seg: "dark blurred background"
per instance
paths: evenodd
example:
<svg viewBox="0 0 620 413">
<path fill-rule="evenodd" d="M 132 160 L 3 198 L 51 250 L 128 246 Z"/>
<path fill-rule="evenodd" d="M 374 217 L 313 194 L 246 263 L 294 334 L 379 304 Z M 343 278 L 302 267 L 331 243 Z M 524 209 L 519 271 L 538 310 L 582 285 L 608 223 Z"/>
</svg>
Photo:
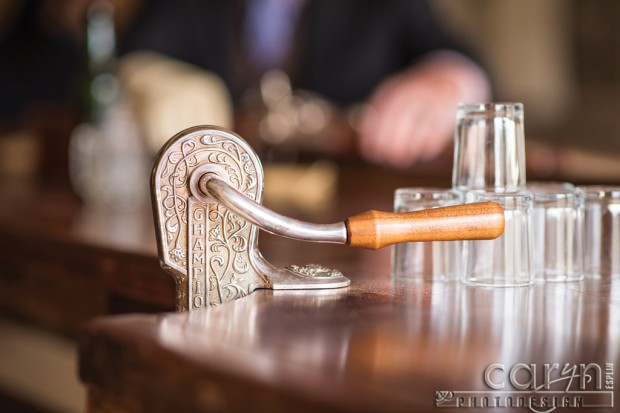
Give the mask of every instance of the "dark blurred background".
<svg viewBox="0 0 620 413">
<path fill-rule="evenodd" d="M 527 138 L 546 141 L 562 145 L 567 144 L 606 151 L 620 149 L 618 109 L 619 105 L 620 48 L 618 30 L 620 18 L 620 4 L 609 0 L 598 0 L 586 2 L 557 0 L 538 2 L 532 0 L 496 2 L 485 0 L 467 1 L 435 1 L 454 29 L 478 46 L 495 80 L 495 92 L 498 100 L 522 101 L 526 106 Z"/>
<path fill-rule="evenodd" d="M 494 86 L 493 101 L 520 101 L 525 104 L 528 163 L 532 177 L 557 178 L 579 181 L 619 181 L 620 168 L 612 156 L 620 151 L 620 92 L 619 4 L 612 0 L 552 0 L 541 2 L 534 0 L 437 0 L 430 2 L 451 32 L 471 45 L 490 74 Z M 89 62 L 87 29 L 89 0 L 6 0 L 0 6 L 0 171 L 9 179 L 29 179 L 44 176 L 47 184 L 68 185 L 69 142 L 76 125 L 90 118 L 92 102 L 89 89 L 93 76 L 93 64 Z M 290 155 L 290 141 L 282 146 L 285 150 L 278 151 L 279 138 L 266 143 L 257 138 L 253 143 L 264 159 L 300 160 L 306 150 L 318 156 L 355 158 L 355 149 L 350 140 L 354 130 L 336 125 L 321 132 L 330 136 L 322 141 L 314 139 L 310 146 L 298 139 L 294 157 Z M 117 45 L 123 43 L 123 36 L 131 29 L 146 0 L 111 1 Z M 250 140 L 259 135 L 260 112 L 235 104 L 234 123 L 228 124 Z M 405 173 L 425 173 L 429 171 L 449 175 L 449 148 L 446 155 L 434 162 L 415 166 Z M 343 144 L 333 144 L 337 135 L 342 135 Z"/>
</svg>

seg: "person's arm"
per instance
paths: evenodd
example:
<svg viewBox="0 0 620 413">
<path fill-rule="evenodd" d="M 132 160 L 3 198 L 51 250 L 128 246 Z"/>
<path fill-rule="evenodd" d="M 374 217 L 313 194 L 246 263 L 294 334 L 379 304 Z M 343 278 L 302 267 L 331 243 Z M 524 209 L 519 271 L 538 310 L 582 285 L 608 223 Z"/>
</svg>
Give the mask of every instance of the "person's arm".
<svg viewBox="0 0 620 413">
<path fill-rule="evenodd" d="M 437 156 L 452 138 L 454 132 L 456 107 L 459 102 L 474 102 L 485 101 L 490 98 L 490 86 L 485 72 L 474 62 L 460 53 L 448 51 L 432 52 L 414 66 L 387 79 L 381 83 L 368 101 L 368 109 L 362 114 L 360 145 L 361 154 L 370 161 L 387 164 L 396 167 L 407 168 L 419 160 L 427 160 Z"/>
<path fill-rule="evenodd" d="M 410 63 L 400 71 L 384 79 L 375 89 L 366 102 L 370 108 L 362 115 L 360 148 L 363 156 L 372 161 L 403 168 L 410 166 L 419 160 L 428 160 L 439 154 L 451 140 L 454 132 L 456 110 L 458 102 L 474 102 L 490 100 L 490 83 L 485 72 L 476 61 L 471 52 L 445 29 L 426 0 L 394 0 L 392 30 L 398 32 L 402 60 Z"/>
</svg>

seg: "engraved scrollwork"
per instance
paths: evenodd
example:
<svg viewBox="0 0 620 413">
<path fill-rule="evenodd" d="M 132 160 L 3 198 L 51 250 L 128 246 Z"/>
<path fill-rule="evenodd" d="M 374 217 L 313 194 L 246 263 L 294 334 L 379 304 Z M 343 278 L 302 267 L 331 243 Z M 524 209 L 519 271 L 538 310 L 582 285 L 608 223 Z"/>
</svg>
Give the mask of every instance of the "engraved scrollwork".
<svg viewBox="0 0 620 413">
<path fill-rule="evenodd" d="M 188 216 L 190 207 L 189 198 L 193 196 L 190 187 L 190 180 L 193 172 L 203 164 L 213 164 L 226 173 L 227 182 L 250 198 L 260 202 L 262 171 L 251 149 L 241 140 L 219 130 L 211 130 L 206 133 L 194 132 L 181 136 L 161 154 L 156 176 L 159 227 L 161 241 L 164 242 L 162 258 L 176 271 L 180 272 L 181 278 L 179 283 L 187 282 L 182 277 L 187 275 L 192 254 L 188 245 L 188 220 L 201 221 L 197 218 Z M 221 205 L 207 203 L 205 236 L 208 246 L 208 254 L 206 264 L 209 303 L 214 304 L 223 303 L 248 294 L 251 286 L 267 285 L 264 276 L 256 272 L 250 259 L 250 244 L 255 242 L 252 227 L 247 221 Z M 187 300 L 187 293 L 179 292 L 178 300 Z"/>
<path fill-rule="evenodd" d="M 236 273 L 242 274 L 247 272 L 249 268 L 249 266 L 247 260 L 243 259 L 242 256 L 237 256 L 234 261 L 233 264 L 233 268 Z M 234 274 L 235 276 L 235 280 L 237 279 L 236 274 Z"/>
<path fill-rule="evenodd" d="M 171 250 L 170 250 L 169 254 L 172 260 L 176 262 L 184 261 L 186 257 L 186 253 L 183 249 L 179 248 L 175 248 Z"/>
<path fill-rule="evenodd" d="M 211 163 L 223 166 L 229 175 L 229 181 L 240 190 L 250 197 L 256 199 L 255 189 L 257 185 L 256 180 L 252 173 L 256 171 L 255 166 L 247 152 L 241 150 L 237 144 L 224 137 L 213 135 L 204 135 L 197 141 L 205 146 L 199 147 L 195 140 L 187 139 L 180 144 L 180 150 L 171 150 L 165 159 L 160 176 L 169 182 L 161 187 L 161 191 L 165 194 L 162 201 L 163 211 L 167 233 L 166 238 L 172 249 L 180 248 L 179 227 L 186 223 L 186 201 L 187 191 L 185 187 L 191 168 L 199 163 L 199 156 L 206 156 L 206 160 Z"/>
<path fill-rule="evenodd" d="M 285 268 L 298 275 L 303 277 L 314 278 L 323 278 L 342 277 L 343 275 L 340 271 L 333 269 L 327 268 L 317 264 L 308 264 L 303 266 L 295 265 L 290 265 Z"/>
<path fill-rule="evenodd" d="M 247 287 L 243 287 L 238 283 L 246 281 L 238 275 L 248 272 L 250 265 L 248 261 L 247 246 L 250 227 L 246 221 L 239 218 L 237 214 L 230 212 L 219 204 L 208 213 L 212 228 L 209 233 L 210 250 L 214 253 L 210 260 L 210 269 L 215 276 L 212 282 L 213 288 L 218 291 L 218 296 L 224 303 L 248 293 Z"/>
<path fill-rule="evenodd" d="M 235 299 L 240 298 L 247 295 L 247 292 L 240 286 L 234 283 L 230 283 L 222 287 L 222 298 L 223 302 L 229 302 Z"/>
</svg>

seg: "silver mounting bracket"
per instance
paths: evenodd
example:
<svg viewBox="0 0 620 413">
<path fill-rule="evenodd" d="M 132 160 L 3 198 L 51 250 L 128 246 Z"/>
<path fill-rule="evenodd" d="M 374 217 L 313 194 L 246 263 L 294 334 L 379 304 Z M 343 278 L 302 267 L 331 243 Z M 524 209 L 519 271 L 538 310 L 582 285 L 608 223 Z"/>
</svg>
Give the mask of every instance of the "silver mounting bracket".
<svg viewBox="0 0 620 413">
<path fill-rule="evenodd" d="M 151 177 L 152 200 L 159 256 L 162 267 L 173 276 L 176 282 L 178 310 L 195 310 L 206 306 L 223 304 L 247 295 L 260 288 L 277 290 L 290 289 L 316 289 L 347 287 L 351 283 L 341 272 L 314 264 L 301 266 L 292 265 L 278 269 L 265 260 L 258 249 L 258 225 L 262 226 L 260 220 L 254 223 L 244 217 L 244 205 L 217 201 L 216 196 L 226 201 L 226 194 L 210 192 L 207 186 L 210 178 L 244 196 L 254 209 L 258 206 L 268 214 L 279 216 L 261 205 L 264 178 L 262 165 L 255 152 L 240 136 L 221 128 L 212 126 L 196 126 L 183 131 L 171 138 L 158 153 Z M 325 227 L 332 237 L 340 238 L 343 230 L 336 224 L 327 225 L 307 224 L 291 219 L 292 225 L 313 227 Z M 322 241 L 311 237 L 304 238 L 309 241 Z M 342 242 L 331 239 L 326 242 Z"/>
</svg>

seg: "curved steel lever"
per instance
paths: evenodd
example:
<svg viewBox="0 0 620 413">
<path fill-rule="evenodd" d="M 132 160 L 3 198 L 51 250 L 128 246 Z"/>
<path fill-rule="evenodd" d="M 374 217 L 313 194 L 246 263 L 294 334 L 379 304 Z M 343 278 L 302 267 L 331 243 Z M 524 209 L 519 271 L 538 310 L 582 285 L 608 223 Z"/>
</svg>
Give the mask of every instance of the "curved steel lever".
<svg viewBox="0 0 620 413">
<path fill-rule="evenodd" d="M 273 211 L 255 202 L 238 191 L 221 179 L 213 174 L 205 174 L 199 181 L 199 188 L 203 191 L 204 195 L 211 196 L 220 203 L 262 229 L 273 234 L 304 241 L 345 244 L 347 240 L 347 231 L 344 222 L 332 224 L 319 224 L 309 223 L 284 216 Z"/>
<path fill-rule="evenodd" d="M 199 178 L 199 187 L 205 196 L 211 196 L 220 203 L 267 232 L 286 237 L 306 241 L 348 244 L 355 247 L 376 249 L 399 242 L 477 239 L 492 239 L 502 235 L 504 228 L 504 214 L 501 206 L 493 202 L 487 202 L 468 204 L 403 213 L 395 213 L 375 211 L 369 211 L 350 217 L 346 221 L 332 224 L 313 224 L 286 217 L 268 209 L 245 196 L 213 173 L 208 173 Z"/>
</svg>

